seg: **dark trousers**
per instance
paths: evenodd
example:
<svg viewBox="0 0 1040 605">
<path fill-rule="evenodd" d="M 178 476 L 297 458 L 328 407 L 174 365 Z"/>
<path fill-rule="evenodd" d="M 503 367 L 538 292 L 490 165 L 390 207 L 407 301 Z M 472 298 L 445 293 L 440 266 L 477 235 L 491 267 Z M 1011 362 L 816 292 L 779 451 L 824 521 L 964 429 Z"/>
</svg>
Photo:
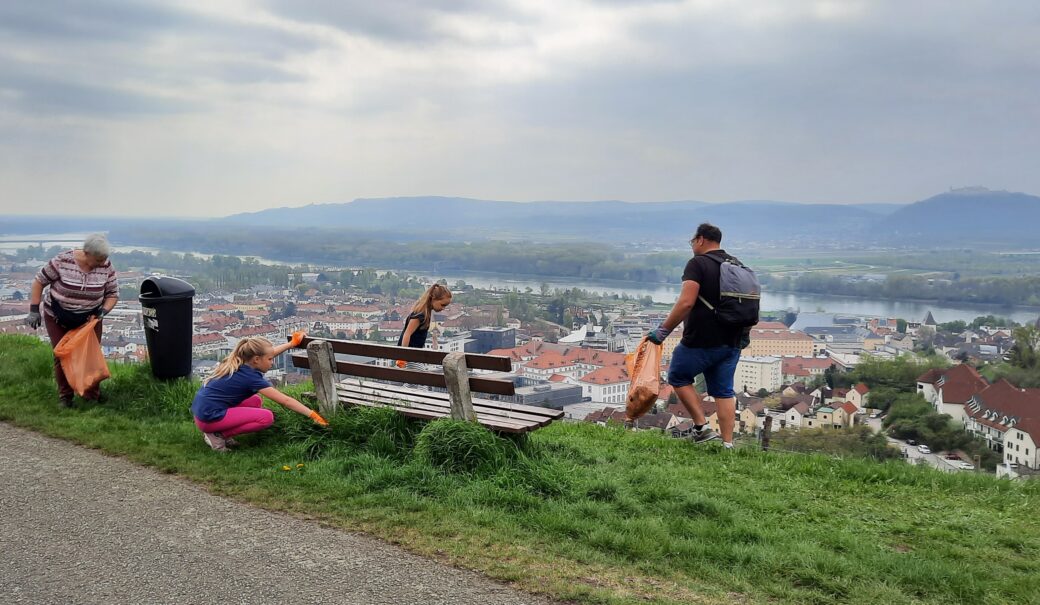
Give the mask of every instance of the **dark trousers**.
<svg viewBox="0 0 1040 605">
<path fill-rule="evenodd" d="M 47 332 L 53 349 L 69 330 L 59 325 L 49 313 L 45 312 L 42 314 Z M 73 388 L 69 385 L 59 360 L 55 356 L 54 361 L 54 372 L 59 394 L 62 399 L 72 399 L 74 394 Z M 99 384 L 84 394 L 84 398 L 90 400 L 97 400 L 100 394 Z M 102 331 L 102 321 L 98 321 L 95 327 L 95 332 L 100 343 Z"/>
</svg>

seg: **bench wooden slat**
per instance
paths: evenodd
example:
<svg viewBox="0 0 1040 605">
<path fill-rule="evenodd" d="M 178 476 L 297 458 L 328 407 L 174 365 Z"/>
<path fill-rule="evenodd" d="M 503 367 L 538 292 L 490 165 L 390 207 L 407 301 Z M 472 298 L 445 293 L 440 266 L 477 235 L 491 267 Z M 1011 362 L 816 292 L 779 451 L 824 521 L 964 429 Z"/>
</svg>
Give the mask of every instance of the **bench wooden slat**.
<svg viewBox="0 0 1040 605">
<path fill-rule="evenodd" d="M 336 366 L 336 372 L 340 374 L 435 387 L 446 388 L 446 382 L 443 374 L 414 370 L 394 368 L 349 362 L 337 361 Z M 472 376 L 469 379 L 469 386 L 472 391 L 502 395 L 515 395 L 515 385 L 510 381 L 483 378 Z M 309 359 L 305 356 L 295 354 L 291 356 L 294 367 L 303 368 L 310 368 Z"/>
<path fill-rule="evenodd" d="M 384 401 L 402 401 L 407 404 L 421 405 L 450 410 L 450 403 L 447 398 L 438 393 L 429 393 L 398 388 L 382 388 L 384 384 L 372 383 L 360 384 L 356 381 L 343 381 L 337 384 L 337 389 L 342 397 L 367 397 L 374 398 Z M 532 414 L 486 405 L 484 403 L 497 403 L 486 400 L 473 400 L 474 411 L 480 416 L 494 417 L 534 425 L 538 427 L 547 425 L 554 419 L 550 416 L 539 414 Z"/>
<path fill-rule="evenodd" d="M 342 400 L 346 403 L 360 406 L 390 408 L 406 416 L 429 420 L 434 420 L 451 416 L 449 409 L 428 409 L 424 406 L 412 406 L 391 402 L 376 401 L 363 397 L 344 395 Z M 490 417 L 478 414 L 478 422 L 482 425 L 497 431 L 518 433 L 525 432 L 538 428 L 538 425 L 525 425 L 501 420 L 496 417 Z"/>
<path fill-rule="evenodd" d="M 360 405 L 388 407 L 398 410 L 414 410 L 434 414 L 439 418 L 445 418 L 450 417 L 450 410 L 439 406 L 408 402 L 386 398 L 381 398 L 365 395 L 343 393 L 343 401 Z M 478 422 L 487 426 L 494 426 L 498 428 L 510 428 L 518 431 L 538 429 L 541 424 L 509 419 L 499 416 L 484 414 L 476 411 Z"/>
<path fill-rule="evenodd" d="M 487 410 L 493 410 L 518 417 L 524 417 L 533 420 L 544 421 L 545 425 L 551 421 L 563 418 L 564 414 L 562 410 L 497 401 L 486 399 L 473 399 L 474 408 L 478 406 Z M 345 385 L 355 389 L 374 389 L 387 393 L 397 394 L 409 400 L 413 398 L 434 399 L 442 402 L 447 406 L 449 401 L 447 393 L 420 391 L 408 387 L 384 383 L 363 382 L 352 378 L 348 378 L 337 383 L 337 388 L 342 390 Z"/>
<path fill-rule="evenodd" d="M 338 353 L 395 360 L 399 359 L 407 361 L 440 365 L 448 352 L 389 345 L 381 345 L 368 342 L 337 339 L 317 339 L 309 337 L 305 337 L 298 348 L 306 349 L 307 344 L 313 340 L 323 340 L 331 344 L 334 352 Z M 509 357 L 467 353 L 465 355 L 467 368 L 507 372 L 512 370 L 512 363 Z"/>
</svg>

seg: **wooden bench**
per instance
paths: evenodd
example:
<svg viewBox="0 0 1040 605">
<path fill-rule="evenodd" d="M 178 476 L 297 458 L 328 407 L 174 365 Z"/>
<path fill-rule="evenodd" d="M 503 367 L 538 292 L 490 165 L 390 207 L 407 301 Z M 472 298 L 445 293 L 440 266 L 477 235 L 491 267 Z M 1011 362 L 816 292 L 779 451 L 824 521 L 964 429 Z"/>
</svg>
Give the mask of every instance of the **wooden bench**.
<svg viewBox="0 0 1040 605">
<path fill-rule="evenodd" d="M 472 391 L 501 396 L 515 396 L 513 381 L 470 375 L 469 369 L 511 371 L 511 361 L 506 357 L 461 353 L 453 353 L 334 339 L 319 339 L 306 337 L 299 348 L 306 348 L 307 355 L 293 353 L 292 360 L 294 367 L 310 369 L 321 414 L 333 414 L 340 405 L 350 405 L 392 408 L 407 416 L 427 420 L 449 417 L 476 422 L 494 431 L 517 433 L 533 431 L 563 417 L 563 411 L 547 408 L 472 397 Z M 335 353 L 443 366 L 443 373 L 336 360 Z M 447 393 L 420 389 L 409 385 L 447 388 Z"/>
</svg>

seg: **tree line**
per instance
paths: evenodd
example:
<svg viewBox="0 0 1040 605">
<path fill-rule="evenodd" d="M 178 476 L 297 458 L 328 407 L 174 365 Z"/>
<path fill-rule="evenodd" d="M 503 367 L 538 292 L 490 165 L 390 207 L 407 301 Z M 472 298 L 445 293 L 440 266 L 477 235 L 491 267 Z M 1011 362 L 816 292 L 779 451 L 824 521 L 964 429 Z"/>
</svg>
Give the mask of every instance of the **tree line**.
<svg viewBox="0 0 1040 605">
<path fill-rule="evenodd" d="M 770 275 L 762 277 L 763 285 L 771 290 L 839 295 L 898 300 L 918 300 L 937 301 L 941 303 L 968 303 L 1040 306 L 1040 276 L 972 278 L 956 280 L 928 280 L 918 277 L 898 275 L 890 275 L 883 281 L 856 280 L 846 276 L 808 272 L 794 277 Z"/>
</svg>

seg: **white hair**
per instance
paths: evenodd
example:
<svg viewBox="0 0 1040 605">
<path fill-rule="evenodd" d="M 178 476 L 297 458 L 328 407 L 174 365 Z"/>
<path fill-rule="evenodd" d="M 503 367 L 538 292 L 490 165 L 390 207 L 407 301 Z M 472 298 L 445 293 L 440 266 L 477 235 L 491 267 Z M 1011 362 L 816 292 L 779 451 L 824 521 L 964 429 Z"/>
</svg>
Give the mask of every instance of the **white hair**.
<svg viewBox="0 0 1040 605">
<path fill-rule="evenodd" d="M 87 235 L 83 245 L 83 251 L 87 254 L 99 260 L 104 260 L 108 258 L 111 250 L 110 245 L 105 235 L 98 233 Z"/>
</svg>

